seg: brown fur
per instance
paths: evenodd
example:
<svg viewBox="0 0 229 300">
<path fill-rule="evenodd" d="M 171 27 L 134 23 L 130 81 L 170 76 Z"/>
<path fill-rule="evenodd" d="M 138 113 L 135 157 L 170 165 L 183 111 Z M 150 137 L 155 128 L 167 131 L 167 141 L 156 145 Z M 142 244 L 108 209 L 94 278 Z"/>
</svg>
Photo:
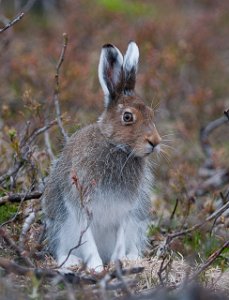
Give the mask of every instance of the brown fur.
<svg viewBox="0 0 229 300">
<path fill-rule="evenodd" d="M 109 107 L 107 111 L 104 112 L 100 120 L 100 126 L 101 130 L 110 141 L 116 144 L 120 143 L 128 145 L 131 149 L 135 149 L 137 155 L 141 156 L 145 156 L 147 153 L 144 152 L 144 146 L 151 142 L 155 147 L 159 144 L 161 140 L 160 136 L 155 126 L 154 121 L 154 113 L 152 109 L 145 105 L 141 98 L 136 95 L 128 96 L 122 94 L 119 98 L 116 105 Z M 122 123 L 122 113 L 126 110 L 130 111 L 135 115 L 136 119 L 134 123 L 130 125 L 126 125 Z"/>
</svg>

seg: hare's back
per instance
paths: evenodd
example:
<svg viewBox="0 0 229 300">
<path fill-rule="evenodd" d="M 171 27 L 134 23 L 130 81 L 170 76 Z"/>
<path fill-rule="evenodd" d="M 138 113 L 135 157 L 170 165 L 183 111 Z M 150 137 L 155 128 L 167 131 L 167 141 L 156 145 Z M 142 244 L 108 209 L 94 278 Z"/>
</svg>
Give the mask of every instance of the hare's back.
<svg viewBox="0 0 229 300">
<path fill-rule="evenodd" d="M 72 135 L 63 152 L 63 161 L 65 161 L 69 159 L 69 157 L 73 165 L 76 164 L 80 163 L 82 161 L 94 159 L 96 154 L 99 154 L 104 147 L 105 140 L 104 139 L 97 124 L 91 124 L 81 129 Z"/>
</svg>

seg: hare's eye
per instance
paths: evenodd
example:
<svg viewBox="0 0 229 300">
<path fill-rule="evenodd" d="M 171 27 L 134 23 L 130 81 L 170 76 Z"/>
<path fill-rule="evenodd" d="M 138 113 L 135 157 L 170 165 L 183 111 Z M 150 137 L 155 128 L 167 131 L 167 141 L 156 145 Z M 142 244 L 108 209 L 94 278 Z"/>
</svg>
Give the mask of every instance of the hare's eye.
<svg viewBox="0 0 229 300">
<path fill-rule="evenodd" d="M 125 112 L 123 115 L 123 121 L 126 123 L 132 123 L 134 120 L 133 114 L 130 112 Z"/>
</svg>

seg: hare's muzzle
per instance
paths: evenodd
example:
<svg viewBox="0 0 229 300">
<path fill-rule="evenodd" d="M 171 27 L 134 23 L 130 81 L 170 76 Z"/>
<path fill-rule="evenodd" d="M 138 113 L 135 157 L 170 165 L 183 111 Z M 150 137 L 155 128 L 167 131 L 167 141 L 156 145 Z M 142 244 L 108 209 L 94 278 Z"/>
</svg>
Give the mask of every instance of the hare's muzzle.
<svg viewBox="0 0 229 300">
<path fill-rule="evenodd" d="M 152 149 L 151 151 L 153 151 L 156 146 L 160 144 L 161 140 L 161 138 L 156 128 L 156 127 L 148 134 L 146 134 L 145 139 L 149 145 L 150 145 Z"/>
</svg>

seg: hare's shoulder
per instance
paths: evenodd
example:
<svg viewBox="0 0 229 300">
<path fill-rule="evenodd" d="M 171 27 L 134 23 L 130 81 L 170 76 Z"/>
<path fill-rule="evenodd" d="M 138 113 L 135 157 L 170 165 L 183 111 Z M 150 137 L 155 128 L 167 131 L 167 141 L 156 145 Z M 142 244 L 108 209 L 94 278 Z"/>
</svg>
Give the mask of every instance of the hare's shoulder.
<svg viewBox="0 0 229 300">
<path fill-rule="evenodd" d="M 90 159 L 91 156 L 95 158 L 100 151 L 101 153 L 101 149 L 103 149 L 106 143 L 107 143 L 99 128 L 98 124 L 95 123 L 87 126 L 81 129 L 72 135 L 70 139 L 63 152 L 64 159 L 66 156 L 70 157 L 72 161 L 80 161 L 86 159 L 86 160 Z"/>
<path fill-rule="evenodd" d="M 73 147 L 77 142 L 77 145 L 81 146 L 90 144 L 95 142 L 96 141 L 104 139 L 101 133 L 99 127 L 97 123 L 93 123 L 75 132 L 71 137 L 69 141 L 68 146 Z"/>
</svg>

